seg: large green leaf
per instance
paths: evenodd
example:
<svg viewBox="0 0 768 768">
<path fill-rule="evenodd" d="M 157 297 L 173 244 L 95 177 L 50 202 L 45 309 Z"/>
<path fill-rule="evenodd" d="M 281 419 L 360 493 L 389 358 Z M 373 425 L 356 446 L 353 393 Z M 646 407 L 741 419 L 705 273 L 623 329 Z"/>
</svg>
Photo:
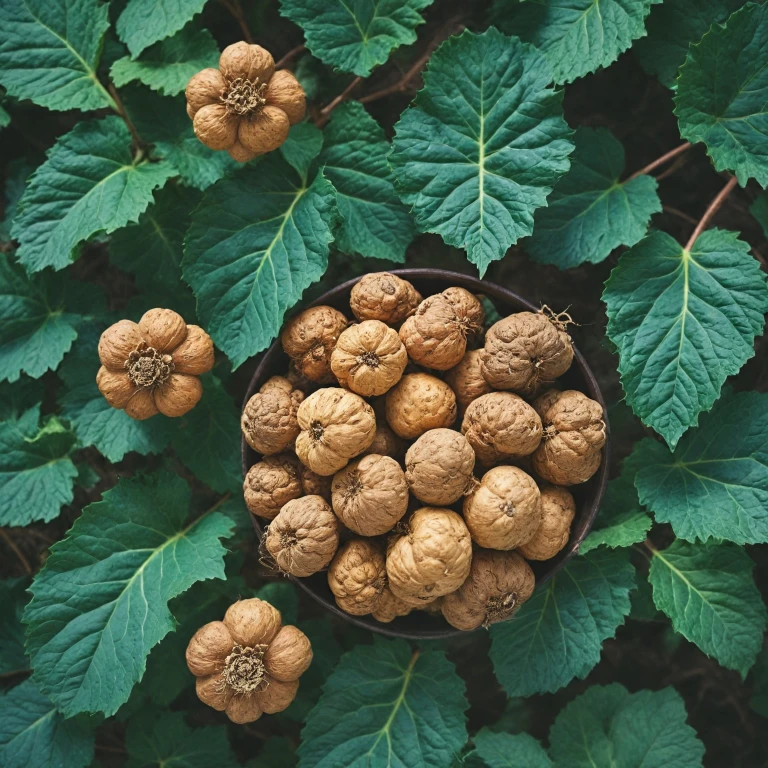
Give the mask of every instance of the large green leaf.
<svg viewBox="0 0 768 768">
<path fill-rule="evenodd" d="M 762 332 L 768 304 L 768 285 L 758 263 L 750 254 L 748 244 L 738 239 L 737 233 L 714 229 L 702 233 L 689 253 L 666 233 L 653 232 L 621 257 L 606 284 L 603 299 L 607 306 L 608 322 L 607 333 L 619 350 L 621 379 L 628 402 L 642 421 L 660 433 L 673 449 L 686 429 L 697 423 L 699 413 L 712 407 L 726 378 L 736 373 L 753 354 L 754 338 Z"/>
<path fill-rule="evenodd" d="M 441 650 L 425 650 L 413 654 L 404 640 L 385 640 L 375 635 L 373 645 L 359 645 L 343 657 L 325 684 L 320 701 L 310 714 L 302 733 L 302 741 L 299 750 L 301 768 L 362 768 L 375 765 L 396 765 L 405 768 L 445 768 L 467 742 L 465 685 Z"/>
<path fill-rule="evenodd" d="M 183 28 L 194 16 L 202 11 L 206 0 L 128 0 L 116 23 L 117 34 L 126 45 L 134 58 L 150 45 L 169 37 Z"/>
<path fill-rule="evenodd" d="M 729 543 L 696 544 L 675 540 L 666 550 L 654 551 L 649 574 L 655 605 L 671 618 L 674 629 L 726 667 L 739 671 L 743 679 L 761 651 L 766 624 L 766 609 L 752 575 L 754 563 L 740 546 Z"/>
<path fill-rule="evenodd" d="M 550 731 L 550 752 L 557 768 L 673 768 L 702 768 L 704 746 L 686 721 L 685 705 L 679 694 L 671 687 L 654 692 L 646 690 L 631 694 L 619 684 L 604 687 L 594 686 L 568 704 L 560 713 Z"/>
<path fill-rule="evenodd" d="M 87 506 L 65 538 L 54 545 L 43 569 L 38 573 L 31 588 L 33 596 L 24 614 L 35 681 L 67 717 L 84 711 L 113 714 L 128 697 L 134 684 L 143 676 L 148 652 L 176 625 L 166 603 L 199 580 L 224 577 L 223 558 L 226 551 L 219 540 L 232 531 L 232 521 L 216 511 L 185 523 L 191 492 L 185 481 L 165 471 L 120 482 L 98 502 Z"/>
<path fill-rule="evenodd" d="M 630 611 L 629 593 L 635 587 L 634 570 L 625 551 L 600 548 L 570 561 L 566 568 L 537 590 L 510 621 L 493 625 L 490 630 L 492 643 L 490 655 L 496 674 L 509 696 L 529 696 L 535 693 L 554 692 L 576 678 L 583 679 L 599 661 L 603 641 L 613 636 Z"/>
<path fill-rule="evenodd" d="M 96 0 L 4 0 L 0 5 L 0 82 L 7 89 L 9 94 L 54 110 L 80 109 L 86 111 L 115 105 L 113 100 L 98 79 L 96 72 L 99 61 L 104 33 L 109 26 L 107 5 Z"/>
<path fill-rule="evenodd" d="M 567 83 L 614 62 L 620 54 L 632 45 L 632 41 L 645 35 L 644 22 L 654 4 L 662 0 L 538 0 L 531 2 L 516 0 L 496 0 L 493 7 L 493 17 L 502 29 L 534 44 L 546 54 L 553 67 L 555 83 Z"/>
<path fill-rule="evenodd" d="M 207 191 L 185 240 L 184 277 L 197 296 L 199 317 L 219 348 L 227 354 L 235 367 L 266 347 L 278 333 L 286 310 L 296 303 L 305 289 L 325 272 L 333 228 L 338 216 L 333 187 L 320 171 L 311 183 L 299 174 L 279 155 L 272 154 L 256 165 L 248 165 L 231 177 L 217 183 Z"/>
<path fill-rule="evenodd" d="M 562 94 L 549 87 L 553 73 L 545 57 L 534 48 L 491 28 L 479 35 L 468 31 L 443 43 L 431 58 L 425 76 L 425 87 L 398 123 L 390 160 L 401 198 L 413 208 L 419 230 L 439 233 L 448 244 L 464 248 L 482 276 L 490 263 L 503 257 L 509 246 L 533 230 L 533 211 L 544 204 L 555 183 L 569 167 L 570 131 L 562 116 Z"/>
<path fill-rule="evenodd" d="M 376 66 L 384 63 L 395 48 L 416 42 L 416 27 L 424 22 L 420 12 L 431 4 L 432 0 L 281 0 L 281 14 L 303 28 L 308 49 L 318 58 L 337 69 L 367 77 Z"/>
<path fill-rule="evenodd" d="M 677 536 L 687 540 L 716 538 L 729 540 L 739 544 L 768 542 L 768 448 L 765 437 L 768 432 L 768 395 L 750 392 L 722 397 L 709 414 L 702 415 L 700 426 L 683 437 L 673 454 L 660 443 L 650 439 L 641 441 L 626 463 L 635 473 L 635 483 L 642 503 L 652 510 L 657 520 L 671 524 Z"/>
<path fill-rule="evenodd" d="M 482 728 L 473 738 L 475 749 L 471 755 L 480 759 L 484 765 L 491 768 L 552 768 L 553 764 L 541 744 L 529 734 L 523 733 L 518 734 L 498 733 L 492 731 L 487 728 Z"/>
<path fill-rule="evenodd" d="M 762 187 L 768 186 L 768 154 L 765 150 L 765 136 L 768 129 L 768 69 L 765 62 L 768 55 L 768 5 L 750 3 L 729 17 L 726 26 L 715 24 L 698 45 L 691 48 L 679 74 L 675 113 L 678 117 L 681 136 L 692 142 L 703 142 L 717 170 L 733 171 L 742 187 L 751 178 L 755 178 Z"/>
<path fill-rule="evenodd" d="M 533 234 L 526 247 L 536 262 L 555 265 L 562 269 L 575 267 L 586 262 L 597 263 L 607 258 L 613 250 L 621 245 L 634 246 L 646 233 L 651 215 L 662 211 L 655 179 L 646 175 L 622 182 L 620 178 L 624 171 L 625 155 L 621 143 L 606 129 L 579 127 L 574 135 L 575 147 L 570 169 L 558 183 L 547 200 L 547 206 L 535 212 Z"/>
<path fill-rule="evenodd" d="M 383 130 L 359 102 L 348 102 L 337 109 L 324 133 L 324 147 L 320 158 L 325 174 L 337 191 L 337 201 L 342 221 L 337 237 L 339 250 L 348 254 L 357 254 L 404 263 L 406 249 L 413 239 L 415 228 L 411 215 L 395 194 L 393 183 L 394 178 L 386 160 L 390 147 Z"/>
<path fill-rule="evenodd" d="M 175 173 L 171 164 L 132 160 L 130 133 L 119 117 L 108 117 L 102 120 L 81 122 L 69 133 L 61 137 L 49 152 L 47 161 L 35 171 L 19 204 L 19 211 L 13 225 L 13 235 L 19 242 L 18 259 L 30 273 L 49 267 L 61 270 L 77 257 L 79 244 L 100 231 L 110 233 L 137 219 L 151 201 L 153 191 Z"/>
</svg>

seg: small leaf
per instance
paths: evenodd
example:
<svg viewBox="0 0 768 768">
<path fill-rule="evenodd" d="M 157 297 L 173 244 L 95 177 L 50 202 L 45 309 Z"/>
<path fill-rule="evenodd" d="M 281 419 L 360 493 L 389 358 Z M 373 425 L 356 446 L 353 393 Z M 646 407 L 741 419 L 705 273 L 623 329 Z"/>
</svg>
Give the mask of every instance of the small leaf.
<svg viewBox="0 0 768 768">
<path fill-rule="evenodd" d="M 432 4 L 433 0 L 357 0 L 353 4 L 343 0 L 281 0 L 281 14 L 300 26 L 304 31 L 307 46 L 313 55 L 335 68 L 364 77 L 370 75 L 373 69 L 386 61 L 393 50 L 402 45 L 410 45 L 416 41 L 416 28 L 424 22 L 420 12 Z"/>
<path fill-rule="evenodd" d="M 417 768 L 444 768 L 462 748 L 467 740 L 465 711 L 468 707 L 464 684 L 442 651 L 426 650 L 412 654 L 408 644 L 401 640 L 385 640 L 375 635 L 373 646 L 359 645 L 343 657 L 325 684 L 320 701 L 310 714 L 302 733 L 302 742 L 298 750 L 301 768 L 334 768 L 338 766 L 396 765 Z"/>
<path fill-rule="evenodd" d="M 481 276 L 491 262 L 502 258 L 509 246 L 533 230 L 533 211 L 545 204 L 548 193 L 569 167 L 567 156 L 571 152 L 570 131 L 562 116 L 562 93 L 550 89 L 551 69 L 543 55 L 531 46 L 491 28 L 479 35 L 467 31 L 444 42 L 431 57 L 425 76 L 425 87 L 399 121 L 389 160 L 401 199 L 412 207 L 420 231 L 439 233 L 448 244 L 466 249 L 471 262 L 477 265 Z"/>
<path fill-rule="evenodd" d="M 717 170 L 729 170 L 735 174 L 742 187 L 753 177 L 764 189 L 768 184 L 768 157 L 765 153 L 764 140 L 768 118 L 768 81 L 765 76 L 766 40 L 768 36 L 768 6 L 748 2 L 742 9 L 731 15 L 725 26 L 715 24 L 698 45 L 691 47 L 685 62 L 680 69 L 677 94 L 675 102 L 681 136 L 692 142 L 703 142 Z"/>
<path fill-rule="evenodd" d="M 137 57 L 145 48 L 178 32 L 196 15 L 202 11 L 206 0 L 128 0 L 116 23 L 117 34 L 128 47 L 133 58 Z"/>
<path fill-rule="evenodd" d="M 634 570 L 625 551 L 601 548 L 570 561 L 566 568 L 537 590 L 510 621 L 493 625 L 490 630 L 492 643 L 490 655 L 497 676 L 509 696 L 529 696 L 535 693 L 554 692 L 576 678 L 583 679 L 599 661 L 603 641 L 613 636 L 630 611 L 629 593 L 635 587 Z"/>
<path fill-rule="evenodd" d="M 319 172 L 311 184 L 275 153 L 219 182 L 207 191 L 185 240 L 184 278 L 197 296 L 199 317 L 218 347 L 226 353 L 235 367 L 266 347 L 279 332 L 285 312 L 299 300 L 303 291 L 325 273 L 333 227 L 338 216 L 333 186 Z"/>
<path fill-rule="evenodd" d="M 193 24 L 189 24 L 176 34 L 148 48 L 136 61 L 126 56 L 116 61 L 111 67 L 110 74 L 116 86 L 121 87 L 133 81 L 138 81 L 163 95 L 172 96 L 184 91 L 189 80 L 203 68 L 218 67 L 219 53 L 218 45 L 208 30 L 196 28 Z"/>
<path fill-rule="evenodd" d="M 383 130 L 359 102 L 349 102 L 336 109 L 325 132 L 325 143 L 321 158 L 325 174 L 337 190 L 337 201 L 342 220 L 338 236 L 338 247 L 342 252 L 404 263 L 406 249 L 414 237 L 415 227 L 411 215 L 395 194 L 393 174 L 386 161 L 390 147 Z"/>
<path fill-rule="evenodd" d="M 64 539 L 54 545 L 43 569 L 36 575 L 31 588 L 33 598 L 26 608 L 27 644 L 38 685 L 67 717 L 82 711 L 114 714 L 144 673 L 147 653 L 176 625 L 166 603 L 199 580 L 224 577 L 223 560 L 226 551 L 219 541 L 231 532 L 233 523 L 220 513 L 207 513 L 185 525 L 191 493 L 185 481 L 165 471 L 133 479 L 123 479 L 98 502 L 87 506 Z"/>
<path fill-rule="evenodd" d="M 496 733 L 486 728 L 482 728 L 473 738 L 475 749 L 471 754 L 482 760 L 483 764 L 489 768 L 519 768 L 523 766 L 527 768 L 552 768 L 553 764 L 546 752 L 539 742 L 531 736 L 525 733 L 516 734 Z"/>
<path fill-rule="evenodd" d="M 175 173 L 169 163 L 151 163 L 146 160 L 135 162 L 131 157 L 129 131 L 119 117 L 108 117 L 102 120 L 81 122 L 73 130 L 61 137 L 49 152 L 47 161 L 35 171 L 19 204 L 19 211 L 13 226 L 13 235 L 19 241 L 18 258 L 30 274 L 48 267 L 61 270 L 77 257 L 79 244 L 98 232 L 110 233 L 131 221 L 136 221 L 152 199 L 152 191 Z"/>
<path fill-rule="evenodd" d="M 29 663 L 24 648 L 24 630 L 21 619 L 26 600 L 25 589 L 28 584 L 26 579 L 7 580 L 0 581 L 0 678 L 6 678 L 29 669 Z"/>
<path fill-rule="evenodd" d="M 649 574 L 655 605 L 670 617 L 674 629 L 724 666 L 739 671 L 743 679 L 754 662 L 762 646 L 766 623 L 766 610 L 752 575 L 754 563 L 741 547 L 728 543 L 692 544 L 677 539 L 664 551 L 654 551 Z"/>
<path fill-rule="evenodd" d="M 768 285 L 758 263 L 749 253 L 749 246 L 734 233 L 712 228 L 700 235 L 690 253 L 664 232 L 653 232 L 622 256 L 607 282 L 603 296 L 608 314 L 608 336 L 618 348 L 620 359 L 619 371 L 628 403 L 643 422 L 660 433 L 673 449 L 686 429 L 697 423 L 699 413 L 712 407 L 726 378 L 738 372 L 744 363 L 754 355 L 754 338 L 762 332 L 768 305 Z"/>
<path fill-rule="evenodd" d="M 620 179 L 625 167 L 625 154 L 621 144 L 607 129 L 579 127 L 574 136 L 576 148 L 571 159 L 571 168 L 556 185 L 544 208 L 535 212 L 533 234 L 526 247 L 535 261 L 567 269 L 587 262 L 598 263 L 607 258 L 614 249 L 622 245 L 633 246 L 645 236 L 651 215 L 661 211 L 661 203 L 656 191 L 657 183 L 652 177 L 644 175 L 621 183 Z"/>
<path fill-rule="evenodd" d="M 97 0 L 59 0 L 55 3 L 48 0 L 4 0 L 0 5 L 0 27 L 3 31 L 0 41 L 0 82 L 11 95 L 53 110 L 79 109 L 85 111 L 115 106 L 113 100 L 98 79 L 97 72 L 104 34 L 108 27 L 108 5 Z"/>
<path fill-rule="evenodd" d="M 303 122 L 291 127 L 286 141 L 280 147 L 280 151 L 285 159 L 300 175 L 305 176 L 309 173 L 313 162 L 319 155 L 323 145 L 324 137 L 324 132 L 311 123 Z"/>
</svg>

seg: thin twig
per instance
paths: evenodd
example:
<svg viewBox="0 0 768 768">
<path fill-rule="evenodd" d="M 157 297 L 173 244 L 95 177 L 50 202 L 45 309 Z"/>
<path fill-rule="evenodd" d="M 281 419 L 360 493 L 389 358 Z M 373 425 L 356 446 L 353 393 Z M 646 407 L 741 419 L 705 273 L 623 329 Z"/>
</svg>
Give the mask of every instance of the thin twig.
<svg viewBox="0 0 768 768">
<path fill-rule="evenodd" d="M 695 227 L 698 223 L 696 219 L 680 210 L 671 206 L 665 205 L 663 207 L 663 212 L 676 216 L 681 219 L 685 221 Z"/>
<path fill-rule="evenodd" d="M 0 527 L 0 536 L 14 553 L 27 574 L 31 576 L 33 571 L 27 559 L 7 532 Z"/>
<path fill-rule="evenodd" d="M 125 108 L 113 83 L 109 83 L 108 89 L 116 105 L 118 113 L 125 123 L 131 135 L 135 150 L 142 150 L 146 145 L 140 137 Z"/>
<path fill-rule="evenodd" d="M 737 184 L 737 178 L 733 175 L 728 182 L 712 201 L 699 222 L 686 245 L 685 250 L 690 252 L 697 239 L 706 228 L 723 203 Z"/>
<path fill-rule="evenodd" d="M 28 674 L 32 672 L 31 667 L 26 669 L 21 669 L 13 670 L 0 674 L 0 680 L 4 680 L 20 675 L 24 674 Z"/>
<path fill-rule="evenodd" d="M 249 44 L 253 44 L 253 39 L 245 19 L 239 0 L 221 0 L 222 3 L 230 13 L 238 24 L 241 30 L 244 40 Z"/>
<path fill-rule="evenodd" d="M 666 153 L 631 175 L 626 181 L 630 181 L 639 176 L 647 174 L 684 152 L 688 150 L 691 146 L 691 142 L 686 142 L 673 149 Z"/>
<path fill-rule="evenodd" d="M 349 96 L 349 95 L 363 80 L 362 76 L 357 76 L 346 88 L 327 105 L 320 110 L 320 118 L 317 122 L 318 127 L 322 127 L 326 123 L 328 118 L 333 110 Z"/>
<path fill-rule="evenodd" d="M 298 55 L 307 49 L 306 48 L 305 44 L 301 44 L 288 51 L 285 55 L 276 62 L 275 67 L 277 69 L 284 67 Z"/>
<path fill-rule="evenodd" d="M 683 166 L 686 164 L 688 157 L 686 153 L 679 156 L 668 168 L 655 176 L 656 181 L 659 182 L 673 174 Z"/>
</svg>

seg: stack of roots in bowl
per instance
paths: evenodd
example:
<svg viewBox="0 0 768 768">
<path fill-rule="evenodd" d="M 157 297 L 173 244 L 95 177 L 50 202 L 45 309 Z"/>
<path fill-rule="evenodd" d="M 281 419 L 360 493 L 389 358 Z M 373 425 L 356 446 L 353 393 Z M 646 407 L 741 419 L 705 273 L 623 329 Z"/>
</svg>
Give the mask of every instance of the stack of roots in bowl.
<svg viewBox="0 0 768 768">
<path fill-rule="evenodd" d="M 600 404 L 578 391 L 557 389 L 554 382 L 570 368 L 574 354 L 565 318 L 546 312 L 519 312 L 499 320 L 486 330 L 482 300 L 462 287 L 452 287 L 424 299 L 410 283 L 388 272 L 365 275 L 351 290 L 350 307 L 356 323 L 331 306 L 315 306 L 295 316 L 283 330 L 280 341 L 291 362 L 284 376 L 272 376 L 246 404 L 241 421 L 246 441 L 263 458 L 249 469 L 244 484 L 245 501 L 253 514 L 270 521 L 262 541 L 266 558 L 278 570 L 302 579 L 325 569 L 338 606 L 348 613 L 387 622 L 418 609 L 440 615 L 457 629 L 470 630 L 509 618 L 533 593 L 536 578 L 528 562 L 552 559 L 567 544 L 576 509 L 569 487 L 587 481 L 599 468 L 607 431 Z"/>
</svg>

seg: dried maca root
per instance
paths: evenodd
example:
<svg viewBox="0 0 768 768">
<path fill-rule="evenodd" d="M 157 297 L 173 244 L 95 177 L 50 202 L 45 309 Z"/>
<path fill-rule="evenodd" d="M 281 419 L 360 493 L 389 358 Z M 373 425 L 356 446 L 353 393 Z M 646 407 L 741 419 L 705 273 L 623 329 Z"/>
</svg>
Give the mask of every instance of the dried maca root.
<svg viewBox="0 0 768 768">
<path fill-rule="evenodd" d="M 292 360 L 298 373 L 316 382 L 328 384 L 336 381 L 330 365 L 331 356 L 339 337 L 348 325 L 348 320 L 341 312 L 329 306 L 318 306 L 306 309 L 290 320 L 281 334 L 281 341 L 284 351 Z"/>
<path fill-rule="evenodd" d="M 468 338 L 480 333 L 483 327 L 484 311 L 479 300 L 467 290 L 457 287 L 452 287 L 440 293 L 428 297 L 420 304 L 415 313 L 404 322 L 400 330 L 400 336 L 411 359 L 416 363 L 425 367 L 440 370 L 447 370 L 458 364 L 465 354 Z"/>
<path fill-rule="evenodd" d="M 368 273 L 359 280 L 352 289 L 350 297 L 350 308 L 359 321 L 377 320 L 392 326 L 398 325 L 415 312 L 423 298 L 410 282 L 388 272 Z"/>
<path fill-rule="evenodd" d="M 247 507 L 252 514 L 269 519 L 274 518 L 288 501 L 301 497 L 304 493 L 301 480 L 301 464 L 294 454 L 283 453 L 266 457 L 249 469 L 243 484 L 244 499 Z"/>
<path fill-rule="evenodd" d="M 331 500 L 332 476 L 325 476 L 319 475 L 300 463 L 300 476 L 303 495 L 319 495 L 330 504 Z"/>
<path fill-rule="evenodd" d="M 573 360 L 573 346 L 564 324 L 542 313 L 520 312 L 509 316 L 497 322 L 488 330 L 481 356 L 483 376 L 494 389 L 511 390 L 527 397 L 532 397 L 568 370 Z"/>
<path fill-rule="evenodd" d="M 405 375 L 386 395 L 386 418 L 389 425 L 397 435 L 404 439 L 415 439 L 428 430 L 443 427 L 450 427 L 456 419 L 457 411 L 455 395 L 448 385 L 436 377 L 423 373 L 414 373 Z"/>
<path fill-rule="evenodd" d="M 377 609 L 386 585 L 386 574 L 385 557 L 379 546 L 370 540 L 362 539 L 353 539 L 340 547 L 328 569 L 328 584 L 335 597 L 337 605 L 344 611 L 352 615 L 365 615 L 371 613 Z"/>
<path fill-rule="evenodd" d="M 492 624 L 508 619 L 532 595 L 535 585 L 535 578 L 532 570 L 522 557 L 513 552 L 478 550 L 474 553 L 469 576 L 458 590 L 443 597 L 440 604 L 443 616 L 455 628 L 467 631 L 483 626 L 487 628 Z"/>
<path fill-rule="evenodd" d="M 268 603 L 257 598 L 236 602 L 227 611 L 222 621 L 210 622 L 199 629 L 191 639 L 186 651 L 187 666 L 196 677 L 196 691 L 199 699 L 217 711 L 224 711 L 232 722 L 241 724 L 255 721 L 264 713 L 272 714 L 286 709 L 293 700 L 299 687 L 299 678 L 309 666 L 313 656 L 310 640 L 294 626 L 282 626 L 280 613 Z"/>
<path fill-rule="evenodd" d="M 385 417 L 383 409 L 381 419 L 377 416 L 377 424 L 375 436 L 373 441 L 366 451 L 365 454 L 375 454 L 391 457 L 399 461 L 405 454 L 405 442 L 399 437 L 394 432 L 384 421 Z"/>
<path fill-rule="evenodd" d="M 373 618 L 383 623 L 389 623 L 396 618 L 408 615 L 413 609 L 413 607 L 393 594 L 386 585 L 380 596 L 376 607 L 372 612 Z"/>
<path fill-rule="evenodd" d="M 517 548 L 518 553 L 528 560 L 540 561 L 549 560 L 559 553 L 567 545 L 570 535 L 571 525 L 575 516 L 576 508 L 574 499 L 571 493 L 564 488 L 545 484 L 540 490 L 542 510 L 541 522 L 533 537 L 526 543 Z"/>
<path fill-rule="evenodd" d="M 256 451 L 264 455 L 280 453 L 292 447 L 300 431 L 298 420 L 298 409 L 304 398 L 303 392 L 295 389 L 287 379 L 276 375 L 264 383 L 257 394 L 251 397 L 244 408 L 241 418 L 241 428 L 247 442 Z"/>
<path fill-rule="evenodd" d="M 481 358 L 482 350 L 467 350 L 461 361 L 447 372 L 445 380 L 455 394 L 460 414 L 463 416 L 469 404 L 476 399 L 492 391 L 491 387 L 482 375 Z"/>
</svg>

